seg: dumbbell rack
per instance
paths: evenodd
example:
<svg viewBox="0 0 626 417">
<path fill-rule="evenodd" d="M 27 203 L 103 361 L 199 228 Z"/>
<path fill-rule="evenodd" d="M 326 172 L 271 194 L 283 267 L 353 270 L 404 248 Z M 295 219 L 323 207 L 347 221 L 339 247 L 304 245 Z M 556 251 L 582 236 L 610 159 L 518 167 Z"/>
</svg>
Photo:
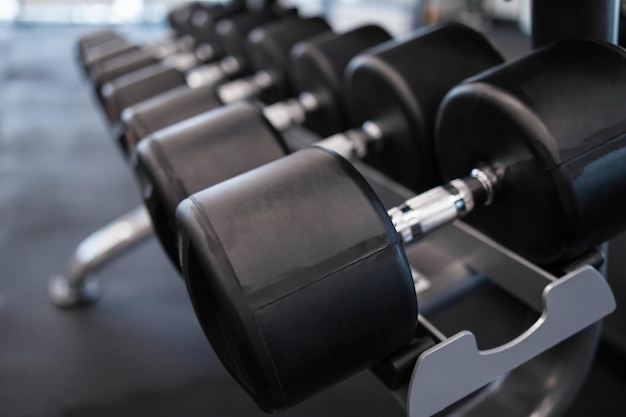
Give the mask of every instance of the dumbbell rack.
<svg viewBox="0 0 626 417">
<path fill-rule="evenodd" d="M 413 268 L 419 309 L 422 313 L 418 319 L 420 330 L 437 342 L 433 346 L 421 351 L 408 353 L 405 357 L 413 354 L 417 359 L 411 371 L 410 383 L 392 389 L 411 417 L 429 417 L 450 406 L 457 407 L 451 416 L 491 415 L 528 416 L 528 411 L 514 411 L 514 403 L 494 415 L 492 395 L 496 393 L 506 398 L 506 392 L 516 390 L 521 386 L 530 390 L 525 398 L 537 412 L 543 402 L 543 408 L 537 416 L 560 415 L 572 399 L 587 375 L 600 332 L 600 320 L 615 310 L 616 304 L 612 291 L 602 273 L 588 263 L 586 257 L 568 273 L 558 277 L 527 261 L 463 222 L 459 221 L 439 230 L 421 242 L 407 247 L 406 251 Z M 428 317 L 457 303 L 464 297 L 470 298 L 488 283 L 503 291 L 498 296 L 511 296 L 525 308 L 536 313 L 537 317 L 518 333 L 508 332 L 513 338 L 483 351 L 478 348 L 480 340 L 469 330 L 454 331 L 449 337 Z M 411 197 L 413 193 L 362 163 L 355 164 L 388 207 Z M 292 149 L 305 148 L 317 140 L 314 135 L 308 136 L 304 128 L 295 128 L 285 138 Z M 558 384 L 548 387 L 541 382 L 551 376 Z M 550 405 L 544 405 L 554 398 L 562 399 Z M 464 399 L 477 391 L 469 400 Z"/>
<path fill-rule="evenodd" d="M 445 259 L 454 261 L 466 275 L 480 276 L 539 314 L 539 318 L 510 340 L 489 349 L 479 349 L 479 339 L 469 330 L 454 332 L 449 336 L 426 316 L 419 316 L 419 327 L 437 342 L 433 346 L 422 351 L 412 367 L 410 382 L 393 390 L 412 417 L 431 416 L 452 405 L 452 415 L 556 416 L 562 413 L 585 377 L 599 336 L 599 321 L 615 309 L 615 301 L 610 288 L 600 272 L 584 262 L 567 274 L 557 277 L 524 260 L 460 221 L 435 233 L 424 242 L 408 249 L 409 260 L 421 269 L 442 269 L 445 265 L 435 265 L 430 253 L 435 249 L 445 252 Z M 150 222 L 144 208 L 132 211 L 84 240 L 73 253 L 66 277 L 54 277 L 50 286 L 51 299 L 58 306 L 70 306 L 94 302 L 99 294 L 97 282 L 89 278 L 92 272 L 150 235 Z M 561 0 L 550 2 L 543 0 L 535 3 L 533 34 L 543 33 L 535 38 L 535 46 L 563 37 L 563 33 L 540 32 L 552 23 L 548 17 L 553 12 L 577 14 L 593 5 L 601 11 L 589 17 L 589 25 L 581 33 L 607 39 L 615 39 L 618 2 L 613 0 L 581 0 L 565 6 Z M 504 411 L 498 409 L 494 397 L 506 398 L 507 392 L 513 392 L 523 385 L 531 409 L 511 405 Z M 413 195 L 361 164 L 356 164 L 369 180 L 405 198 Z M 443 294 L 434 294 L 438 286 L 428 282 L 418 293 L 420 308 L 431 299 L 441 298 Z M 455 273 L 448 273 L 447 280 L 455 282 Z"/>
<path fill-rule="evenodd" d="M 153 233 L 148 212 L 145 208 L 139 207 L 124 214 L 87 237 L 77 246 L 71 256 L 64 274 L 56 274 L 50 279 L 48 289 L 51 302 L 59 307 L 71 307 L 91 304 L 100 297 L 100 287 L 93 274 L 109 262 L 148 239 Z M 533 46 L 538 47 L 553 41 L 574 36 L 590 37 L 616 43 L 618 35 L 619 7 L 619 0 L 544 0 L 532 2 L 533 14 L 532 24 Z"/>
<path fill-rule="evenodd" d="M 414 368 L 407 396 L 408 415 L 412 417 L 430 416 L 495 380 L 605 317 L 615 309 L 615 302 L 610 288 L 601 274 L 590 265 L 582 265 L 569 274 L 558 278 L 532 265 L 464 224 L 460 222 L 435 235 L 429 244 L 444 246 L 454 258 L 463 260 L 467 267 L 488 276 L 491 282 L 521 300 L 531 308 L 541 313 L 540 318 L 518 337 L 501 346 L 487 350 L 478 350 L 476 337 L 470 331 L 463 331 L 444 339 L 421 355 Z M 430 326 L 425 318 L 419 318 L 423 325 Z"/>
</svg>

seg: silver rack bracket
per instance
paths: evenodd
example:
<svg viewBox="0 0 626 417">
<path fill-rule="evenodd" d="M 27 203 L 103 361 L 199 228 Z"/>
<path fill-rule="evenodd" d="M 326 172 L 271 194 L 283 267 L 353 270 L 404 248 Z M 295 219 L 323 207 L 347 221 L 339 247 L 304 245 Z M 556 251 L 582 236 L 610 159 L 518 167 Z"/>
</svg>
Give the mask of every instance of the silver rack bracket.
<svg viewBox="0 0 626 417">
<path fill-rule="evenodd" d="M 147 237 L 151 236 L 153 231 L 150 217 L 145 207 L 141 206 L 123 215 L 85 238 L 75 249 L 70 259 L 65 275 L 55 275 L 50 279 L 48 288 L 51 301 L 56 307 L 72 307 L 92 304 L 100 297 L 100 287 L 93 273 L 107 263 L 119 257 L 122 253 L 144 241 Z"/>
<path fill-rule="evenodd" d="M 494 283 L 542 313 L 539 319 L 523 333 L 511 341 L 495 348 L 479 351 L 475 335 L 468 331 L 462 331 L 436 345 L 423 353 L 415 365 L 407 396 L 407 414 L 411 417 L 424 417 L 431 416 L 474 392 L 600 320 L 614 310 L 616 305 L 611 289 L 602 275 L 592 267 L 585 265 L 560 278 L 553 276 L 502 247 L 463 223 L 457 222 L 432 236 L 441 243 L 445 242 L 452 253 L 456 253 L 471 268 L 483 273 Z"/>
</svg>

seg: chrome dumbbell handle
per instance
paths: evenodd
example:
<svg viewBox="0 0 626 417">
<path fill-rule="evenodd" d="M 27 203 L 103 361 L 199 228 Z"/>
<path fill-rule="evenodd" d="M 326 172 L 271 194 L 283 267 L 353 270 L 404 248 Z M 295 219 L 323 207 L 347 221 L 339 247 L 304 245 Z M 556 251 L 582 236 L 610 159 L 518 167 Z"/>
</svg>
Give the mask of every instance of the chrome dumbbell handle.
<svg viewBox="0 0 626 417">
<path fill-rule="evenodd" d="M 307 92 L 303 92 L 297 97 L 266 106 L 262 110 L 265 118 L 279 131 L 284 131 L 292 127 L 303 124 L 306 120 L 308 114 L 318 109 L 320 105 L 319 101 L 314 94 Z"/>
<path fill-rule="evenodd" d="M 242 62 L 234 56 L 228 56 L 215 63 L 203 65 L 189 70 L 186 76 L 187 85 L 192 88 L 214 85 L 218 82 L 223 80 L 236 73 L 242 68 Z"/>
<path fill-rule="evenodd" d="M 194 48 L 190 43 L 194 40 L 190 38 L 184 38 L 171 41 L 169 45 L 165 45 L 165 49 L 156 52 L 160 54 L 164 64 L 174 68 L 182 72 L 193 71 L 195 67 L 204 62 L 209 61 L 214 58 L 216 52 L 214 47 L 209 44 L 205 43 L 200 44 Z M 200 66 L 200 70 L 206 66 Z M 228 56 L 221 61 L 227 60 Z"/>
<path fill-rule="evenodd" d="M 186 35 L 178 38 L 170 37 L 147 43 L 142 49 L 152 54 L 156 59 L 160 60 L 177 53 L 191 50 L 194 45 L 194 39 L 190 36 Z"/>
<path fill-rule="evenodd" d="M 200 61 L 195 52 L 179 52 L 168 56 L 164 58 L 162 62 L 166 67 L 170 67 L 184 73 L 199 64 Z"/>
<path fill-rule="evenodd" d="M 390 209 L 388 213 L 396 229 L 405 243 L 420 239 L 427 234 L 464 216 L 472 211 L 477 206 L 491 204 L 498 185 L 498 179 L 494 172 L 488 167 L 474 168 L 469 176 L 453 180 L 441 186 L 436 187 L 408 200 L 401 205 Z"/>
<path fill-rule="evenodd" d="M 224 84 L 217 87 L 216 92 L 218 97 L 223 104 L 231 103 L 252 97 L 272 86 L 275 82 L 272 76 L 268 72 L 260 71 L 252 76 L 232 81 Z"/>
<path fill-rule="evenodd" d="M 318 142 L 316 146 L 322 147 L 333 151 L 345 158 L 349 160 L 356 158 L 360 159 L 365 157 L 370 149 L 383 140 L 384 135 L 379 125 L 371 121 L 366 121 L 359 129 L 353 129 L 340 133 L 331 136 Z"/>
</svg>

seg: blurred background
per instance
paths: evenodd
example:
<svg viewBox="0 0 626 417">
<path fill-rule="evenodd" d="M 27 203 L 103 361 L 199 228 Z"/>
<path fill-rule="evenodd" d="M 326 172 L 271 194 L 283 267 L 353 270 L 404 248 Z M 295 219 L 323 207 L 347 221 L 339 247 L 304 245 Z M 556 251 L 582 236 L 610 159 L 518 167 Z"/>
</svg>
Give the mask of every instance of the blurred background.
<svg viewBox="0 0 626 417">
<path fill-rule="evenodd" d="M 443 19 L 459 20 L 471 25 L 488 28 L 492 19 L 512 21 L 520 21 L 523 26 L 528 19 L 529 7 L 528 0 L 394 0 L 379 1 L 373 0 L 294 0 L 281 3 L 295 5 L 305 14 L 324 14 L 338 30 L 345 26 L 350 26 L 361 20 L 377 21 L 393 32 L 402 33 L 414 26 Z M 89 24 L 161 24 L 168 9 L 181 1 L 171 0 L 2 0 L 0 11 L 0 22 L 27 23 Z"/>
<path fill-rule="evenodd" d="M 180 278 L 154 240 L 104 269 L 99 276 L 104 285 L 103 298 L 91 308 L 69 311 L 55 309 L 48 300 L 47 285 L 50 275 L 63 270 L 73 249 L 84 237 L 141 202 L 133 177 L 112 141 L 112 133 L 97 105 L 93 91 L 76 64 L 76 40 L 82 35 L 109 26 L 138 42 L 159 36 L 168 30 L 165 18 L 168 9 L 180 1 L 163 0 L 0 0 L 0 417 L 53 416 L 79 417 L 124 416 L 264 416 L 221 366 L 203 336 Z M 335 30 L 342 31 L 364 23 L 378 23 L 394 35 L 402 35 L 414 28 L 440 21 L 457 20 L 485 32 L 507 58 L 516 58 L 530 49 L 528 41 L 530 10 L 529 0 L 294 0 L 281 3 L 298 7 L 302 15 L 324 15 Z M 567 417 L 624 417 L 626 408 L 626 315 L 622 307 L 606 321 L 605 335 L 590 377 Z M 401 416 L 407 413 L 368 371 L 281 415 L 288 416 Z M 626 270 L 621 261 L 626 250 L 626 236 L 612 242 L 609 255 L 609 278 L 617 295 L 626 302 Z M 626 10 L 626 2 L 622 1 L 622 20 Z"/>
</svg>

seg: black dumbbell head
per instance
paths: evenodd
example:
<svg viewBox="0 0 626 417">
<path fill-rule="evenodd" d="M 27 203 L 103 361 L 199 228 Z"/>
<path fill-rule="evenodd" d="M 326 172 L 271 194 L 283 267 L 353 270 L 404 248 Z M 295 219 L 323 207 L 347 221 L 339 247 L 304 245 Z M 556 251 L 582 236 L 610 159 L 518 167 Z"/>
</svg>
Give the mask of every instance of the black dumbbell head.
<svg viewBox="0 0 626 417">
<path fill-rule="evenodd" d="M 331 30 L 329 25 L 322 19 L 317 17 L 309 18 L 303 18 L 292 16 L 251 31 L 246 42 L 247 55 L 256 71 L 267 71 L 275 81 L 274 85 L 261 94 L 261 99 L 267 103 L 283 100 L 295 94 L 291 86 L 292 81 L 288 69 L 288 60 L 291 49 L 299 42 Z"/>
<path fill-rule="evenodd" d="M 150 134 L 156 131 L 183 121 L 194 116 L 207 112 L 221 106 L 221 102 L 215 93 L 214 86 L 203 86 L 192 89 L 184 85 L 172 89 L 156 96 L 140 102 L 125 109 L 122 114 L 120 144 L 125 154 L 132 156 L 138 142 Z"/>
<path fill-rule="evenodd" d="M 232 1 L 226 5 L 211 3 L 209 4 L 196 2 L 184 4 L 174 9 L 169 13 L 168 18 L 172 26 L 179 35 L 188 35 L 192 37 L 196 45 L 203 44 L 208 44 L 213 48 L 215 57 L 223 55 L 223 47 L 216 32 L 216 28 L 219 21 L 234 16 L 247 13 L 244 2 Z"/>
<path fill-rule="evenodd" d="M 503 62 L 503 58 L 485 37 L 474 30 L 459 24 L 450 24 L 417 31 L 410 38 L 395 42 L 390 42 L 373 49 L 351 61 L 346 72 L 345 98 L 352 123 L 357 127 L 366 121 L 375 121 L 384 133 L 384 144 L 380 152 L 371 152 L 366 161 L 392 178 L 417 192 L 433 187 L 439 183 L 439 176 L 432 157 L 434 125 L 439 104 L 447 92 L 464 79 Z"/>
<path fill-rule="evenodd" d="M 154 227 L 158 237 L 173 263 L 178 267 L 177 232 L 175 223 L 175 211 L 177 206 L 183 199 L 196 192 L 237 175 L 284 156 L 286 151 L 278 133 L 268 124 L 257 108 L 245 101 L 227 106 L 158 131 L 141 142 L 137 149 L 135 168 L 142 185 L 142 196 L 152 218 Z"/>
<path fill-rule="evenodd" d="M 246 13 L 238 14 L 226 19 L 222 19 L 216 26 L 216 32 L 221 44 L 224 48 L 225 54 L 238 58 L 246 67 L 242 72 L 246 73 L 252 70 L 247 58 L 245 44 L 249 32 L 256 28 L 272 22 L 280 18 L 279 14 L 271 10 L 264 11 L 252 14 Z"/>
<path fill-rule="evenodd" d="M 191 19 L 191 25 L 194 37 L 197 44 L 208 44 L 213 47 L 215 56 L 221 56 L 229 53 L 225 50 L 225 46 L 223 43 L 223 39 L 219 34 L 217 29 L 220 22 L 225 19 L 236 18 L 239 16 L 250 16 L 244 1 L 230 1 L 227 5 L 215 4 L 203 4 L 203 9 L 194 13 Z"/>
<path fill-rule="evenodd" d="M 121 36 L 112 30 L 103 30 L 81 37 L 77 42 L 77 59 L 79 64 L 85 75 L 90 76 L 91 67 L 87 64 L 89 52 L 92 48 L 114 41 L 121 39 Z"/>
<path fill-rule="evenodd" d="M 204 5 L 196 1 L 186 2 L 178 5 L 168 10 L 167 19 L 170 26 L 178 35 L 184 35 L 191 34 L 193 31 L 191 21 L 194 13 L 201 10 L 204 10 Z"/>
<path fill-rule="evenodd" d="M 92 67 L 90 75 L 96 89 L 101 88 L 103 84 L 121 76 L 158 62 L 158 60 L 151 51 L 143 49 L 136 49 L 110 59 L 105 60 Z"/>
<path fill-rule="evenodd" d="M 118 122 L 121 112 L 128 107 L 176 87 L 187 84 L 184 75 L 179 70 L 159 63 L 157 63 L 117 78 L 106 84 L 101 88 L 102 99 L 109 117 L 114 122 Z"/>
<path fill-rule="evenodd" d="M 540 50 L 514 63 L 484 73 L 453 90 L 444 101 L 438 122 L 437 156 L 443 175 L 450 178 L 466 173 L 480 161 L 496 168 L 501 178 L 501 194 L 492 207 L 477 211 L 468 217 L 467 221 L 511 249 L 539 264 L 553 266 L 567 261 L 607 239 L 626 225 L 626 134 L 626 52 L 619 47 L 590 41 L 569 41 Z"/>
<path fill-rule="evenodd" d="M 189 292 L 200 322 L 215 351 L 227 369 L 265 411 L 272 412 L 284 409 L 369 366 L 407 344 L 415 332 L 417 320 L 417 304 L 412 276 L 399 238 L 384 208 L 365 180 L 343 159 L 325 150 L 312 147 L 197 193 L 182 203 L 176 211 L 181 230 L 182 259 Z"/>
<path fill-rule="evenodd" d="M 123 38 L 119 37 L 91 48 L 83 53 L 83 64 L 88 74 L 91 73 L 92 68 L 107 60 L 123 55 L 131 51 L 140 49 L 139 46 Z"/>
<path fill-rule="evenodd" d="M 103 30 L 87 34 L 80 37 L 77 42 L 77 46 L 79 57 L 82 59 L 84 52 L 88 50 L 93 47 L 101 45 L 110 41 L 115 40 L 122 37 L 116 32 L 112 30 L 108 29 Z"/>
<path fill-rule="evenodd" d="M 340 92 L 343 74 L 350 60 L 358 54 L 370 48 L 390 40 L 391 36 L 385 30 L 378 26 L 368 25 L 341 34 L 329 33 L 322 34 L 306 41 L 301 42 L 292 49 L 291 56 L 291 62 L 294 88 L 296 92 L 307 92 L 313 94 L 320 104 L 319 110 L 308 115 L 304 126 L 323 136 L 327 136 L 349 128 L 346 118 Z"/>
</svg>

